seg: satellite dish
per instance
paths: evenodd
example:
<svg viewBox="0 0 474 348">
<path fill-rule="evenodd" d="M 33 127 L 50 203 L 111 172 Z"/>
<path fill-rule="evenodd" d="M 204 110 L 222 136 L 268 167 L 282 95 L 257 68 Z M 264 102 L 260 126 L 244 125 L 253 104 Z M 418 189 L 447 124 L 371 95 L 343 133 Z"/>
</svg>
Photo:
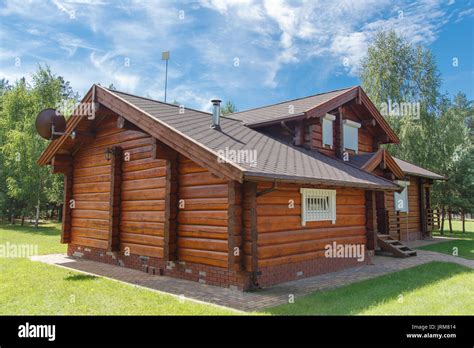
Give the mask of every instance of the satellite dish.
<svg viewBox="0 0 474 348">
<path fill-rule="evenodd" d="M 38 134 L 43 138 L 49 140 L 53 140 L 59 137 L 64 134 L 66 127 L 66 121 L 63 115 L 60 114 L 57 110 L 50 108 L 41 111 L 38 115 L 35 123 Z"/>
</svg>

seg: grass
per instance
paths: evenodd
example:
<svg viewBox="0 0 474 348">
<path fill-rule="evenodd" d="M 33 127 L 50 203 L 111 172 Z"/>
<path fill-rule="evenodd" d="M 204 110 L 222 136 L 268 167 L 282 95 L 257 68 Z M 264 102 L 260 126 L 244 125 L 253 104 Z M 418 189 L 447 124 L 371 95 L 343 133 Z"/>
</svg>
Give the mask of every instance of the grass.
<svg viewBox="0 0 474 348">
<path fill-rule="evenodd" d="M 181 299 L 173 296 L 164 294 L 103 278 L 87 275 L 23 258 L 0 258 L 0 272 L 2 280 L 0 284 L 0 315 L 223 315 L 236 314 L 235 311 Z M 33 228 L 0 225 L 0 245 L 11 244 L 33 244 L 38 245 L 39 254 L 62 253 L 66 251 L 65 245 L 59 244 L 59 225 L 48 224 L 41 226 L 38 231 Z"/>
<path fill-rule="evenodd" d="M 22 227 L 19 225 L 9 225 L 2 223 L 4 224 L 0 224 L 0 244 L 5 245 L 7 242 L 11 244 L 34 245 L 38 247 L 38 254 L 43 255 L 43 254 L 66 253 L 67 248 L 66 244 L 60 244 L 60 224 L 56 223 L 51 223 L 41 224 L 38 229 L 28 226 Z"/>
<path fill-rule="evenodd" d="M 466 232 L 462 233 L 461 221 L 453 221 L 453 234 L 446 230 L 442 236 L 439 231 L 434 231 L 433 236 L 449 238 L 457 238 L 455 239 L 446 241 L 421 247 L 418 249 L 428 250 L 452 255 L 456 251 L 458 256 L 465 258 L 474 260 L 474 221 L 466 221 Z M 445 227 L 447 226 L 447 222 L 445 222 Z"/>
<path fill-rule="evenodd" d="M 474 292 L 474 270 L 457 264 L 438 262 L 434 262 L 356 283 L 332 290 L 317 292 L 296 300 L 295 303 L 283 305 L 266 310 L 267 314 L 280 315 L 472 315 L 474 311 L 474 303 L 472 299 Z"/>
<path fill-rule="evenodd" d="M 232 315 L 238 312 L 215 306 L 180 300 L 179 298 L 107 279 L 83 274 L 54 266 L 19 258 L 0 258 L 0 315 Z M 474 270 L 456 264 L 435 262 L 413 268 L 331 290 L 317 292 L 302 298 L 297 298 L 295 303 L 276 307 L 253 314 L 290 315 L 362 315 L 385 314 L 426 315 L 474 314 L 474 302 L 470 300 L 474 291 Z M 59 244 L 59 226 L 55 224 L 45 224 L 38 229 L 0 224 L 0 244 L 36 244 L 40 254 L 59 253 L 65 252 L 65 245 Z"/>
</svg>

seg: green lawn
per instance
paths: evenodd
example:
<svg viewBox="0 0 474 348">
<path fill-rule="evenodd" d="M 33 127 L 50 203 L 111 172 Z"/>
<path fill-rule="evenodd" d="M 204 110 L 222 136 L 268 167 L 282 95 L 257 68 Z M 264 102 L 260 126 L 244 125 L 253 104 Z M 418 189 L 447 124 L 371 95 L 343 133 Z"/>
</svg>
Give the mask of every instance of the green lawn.
<svg viewBox="0 0 474 348">
<path fill-rule="evenodd" d="M 472 221 L 466 222 L 466 232 L 462 233 L 461 221 L 453 221 L 453 233 L 449 233 L 449 231 L 445 231 L 443 236 L 441 235 L 439 231 L 434 231 L 432 236 L 439 236 L 443 237 L 456 238 L 455 240 L 447 241 L 418 248 L 420 249 L 434 251 L 438 252 L 453 255 L 456 251 L 458 256 L 474 260 L 474 222 Z M 447 222 L 445 222 L 445 229 L 447 225 Z"/>
<path fill-rule="evenodd" d="M 470 315 L 474 314 L 474 270 L 456 264 L 440 262 L 434 262 L 409 269 L 356 283 L 333 290 L 318 292 L 299 299 L 294 302 L 269 309 L 267 313 L 277 315 Z"/>
<path fill-rule="evenodd" d="M 19 258 L 0 258 L 0 315 L 125 315 L 231 315 L 237 312 L 210 305 L 201 304 L 129 285 L 98 277 L 90 276 L 54 266 Z M 328 291 L 317 292 L 302 298 L 297 298 L 295 303 L 272 308 L 256 314 L 292 315 L 303 314 L 346 314 L 350 315 L 395 314 L 421 315 L 426 314 L 474 314 L 474 304 L 472 300 L 474 292 L 474 271 L 456 264 L 436 262 Z M 65 252 L 66 248 L 59 243 L 59 225 L 44 225 L 40 229 L 15 227 L 0 224 L 0 245 L 11 244 L 36 244 L 40 254 L 57 253 Z"/>
<path fill-rule="evenodd" d="M 67 248 L 66 244 L 60 244 L 60 224 L 54 223 L 41 224 L 38 229 L 28 226 L 22 227 L 18 225 L 8 225 L 0 223 L 0 244 L 13 243 L 27 245 L 25 244 L 38 246 L 38 254 L 66 253 Z"/>
<path fill-rule="evenodd" d="M 196 303 L 171 296 L 102 278 L 90 276 L 23 258 L 0 258 L 0 315 L 222 315 L 235 314 L 235 311 L 223 309 L 215 306 Z M 66 252 L 66 246 L 59 243 L 59 225 L 50 224 L 42 226 L 37 231 L 33 228 L 25 228 L 0 225 L 0 244 L 33 244 L 38 245 L 38 254 L 61 253 Z"/>
</svg>

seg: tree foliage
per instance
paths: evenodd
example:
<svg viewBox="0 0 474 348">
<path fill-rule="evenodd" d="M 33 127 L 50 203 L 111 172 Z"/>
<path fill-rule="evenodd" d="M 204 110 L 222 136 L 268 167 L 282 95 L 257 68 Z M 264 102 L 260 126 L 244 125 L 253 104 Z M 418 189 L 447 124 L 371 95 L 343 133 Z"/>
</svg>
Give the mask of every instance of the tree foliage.
<svg viewBox="0 0 474 348">
<path fill-rule="evenodd" d="M 235 105 L 232 101 L 227 101 L 221 109 L 221 114 L 223 115 L 227 115 L 232 113 L 237 112 L 237 109 Z"/>
<path fill-rule="evenodd" d="M 44 207 L 48 204 L 59 205 L 62 201 L 62 180 L 60 176 L 52 175 L 49 167 L 39 167 L 36 162 L 42 152 L 47 145 L 47 141 L 41 138 L 37 133 L 35 127 L 35 120 L 38 113 L 45 108 L 56 108 L 67 100 L 76 100 L 77 96 L 67 82 L 60 76 L 54 75 L 48 66 L 39 66 L 32 78 L 32 85 L 28 84 L 24 78 L 10 85 L 3 80 L 1 86 L 0 105 L 0 180 L 5 183 L 0 189 L 0 215 L 12 217 L 32 215 L 37 207 Z"/>
<path fill-rule="evenodd" d="M 363 88 L 379 110 L 389 104 L 419 105 L 418 113 L 407 115 L 384 115 L 400 139 L 400 144 L 387 146 L 390 152 L 395 156 L 447 176 L 449 181 L 436 183 L 432 198 L 436 204 L 456 209 L 461 201 L 455 197 L 461 193 L 466 182 L 460 178 L 465 168 L 473 166 L 471 151 L 470 128 L 472 131 L 472 103 L 460 92 L 451 101 L 447 95 L 440 94 L 441 77 L 431 51 L 420 45 L 414 46 L 393 31 L 379 33 L 370 47 L 363 62 L 360 77 Z"/>
</svg>

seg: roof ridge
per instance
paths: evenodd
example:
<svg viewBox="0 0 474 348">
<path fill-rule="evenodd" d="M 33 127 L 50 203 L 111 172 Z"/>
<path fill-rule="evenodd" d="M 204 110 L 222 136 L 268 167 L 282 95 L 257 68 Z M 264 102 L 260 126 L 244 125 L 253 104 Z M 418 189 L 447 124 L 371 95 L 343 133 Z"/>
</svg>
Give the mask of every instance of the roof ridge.
<svg viewBox="0 0 474 348">
<path fill-rule="evenodd" d="M 282 104 L 289 102 L 300 100 L 313 97 L 322 95 L 336 92 L 345 90 L 349 90 L 355 87 L 358 87 L 358 85 L 354 85 L 354 86 L 338 89 L 333 90 L 325 92 L 313 94 L 313 95 L 306 96 L 292 99 L 286 100 L 279 102 L 262 106 L 248 109 L 232 113 L 232 115 L 237 115 L 237 114 L 269 107 Z"/>
<path fill-rule="evenodd" d="M 142 99 L 147 100 L 158 103 L 179 108 L 182 105 L 177 105 L 173 103 L 170 103 L 161 101 L 147 97 L 142 96 L 130 93 L 117 90 L 114 90 L 101 86 L 102 88 L 106 89 L 112 93 L 119 93 L 124 94 Z M 205 111 L 187 107 L 185 105 L 185 109 L 194 111 L 206 114 L 207 115 L 211 115 L 213 114 Z"/>
</svg>

